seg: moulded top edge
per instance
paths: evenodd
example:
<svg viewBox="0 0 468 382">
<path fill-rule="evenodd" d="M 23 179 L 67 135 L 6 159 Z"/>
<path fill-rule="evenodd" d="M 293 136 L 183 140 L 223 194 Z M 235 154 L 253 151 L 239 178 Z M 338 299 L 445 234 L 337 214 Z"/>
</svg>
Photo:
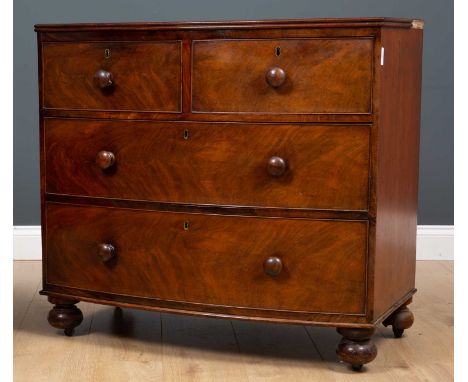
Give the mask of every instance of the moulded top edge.
<svg viewBox="0 0 468 382">
<path fill-rule="evenodd" d="M 395 18 L 377 17 L 370 18 L 333 18 L 311 19 L 266 20 L 246 20 L 212 21 L 190 21 L 168 22 L 142 22 L 120 23 L 84 23 L 62 24 L 41 24 L 35 25 L 35 31 L 42 32 L 70 32 L 116 30 L 127 30 L 131 31 L 152 30 L 192 30 L 227 29 L 251 29 L 286 28 L 312 28 L 325 27 L 332 28 L 355 27 L 383 27 L 387 26 L 391 27 L 410 28 L 423 25 L 423 20 Z"/>
</svg>

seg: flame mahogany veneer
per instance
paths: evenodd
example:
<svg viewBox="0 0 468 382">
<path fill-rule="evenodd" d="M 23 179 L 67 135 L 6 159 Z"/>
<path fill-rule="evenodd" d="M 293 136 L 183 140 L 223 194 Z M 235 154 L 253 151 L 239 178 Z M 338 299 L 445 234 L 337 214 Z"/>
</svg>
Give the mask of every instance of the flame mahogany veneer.
<svg viewBox="0 0 468 382">
<path fill-rule="evenodd" d="M 338 356 L 357 370 L 375 358 L 377 350 L 371 338 L 378 324 L 391 325 L 397 338 L 414 322 L 408 307 L 414 293 L 422 41 L 422 20 L 367 18 L 211 22 L 37 25 L 39 63 L 43 269 L 43 290 L 54 306 L 47 320 L 70 336 L 84 318 L 76 304 L 81 301 L 159 311 L 215 317 L 336 327 L 343 338 L 337 349 Z"/>
</svg>

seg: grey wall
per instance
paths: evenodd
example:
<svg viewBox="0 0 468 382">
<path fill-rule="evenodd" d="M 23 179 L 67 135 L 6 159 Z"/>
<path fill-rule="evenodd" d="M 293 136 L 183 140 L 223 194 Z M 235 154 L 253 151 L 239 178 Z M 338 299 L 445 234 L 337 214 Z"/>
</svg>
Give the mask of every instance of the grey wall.
<svg viewBox="0 0 468 382">
<path fill-rule="evenodd" d="M 35 225 L 40 223 L 38 146 L 38 109 L 36 40 L 33 25 L 37 23 L 156 21 L 185 20 L 252 19 L 378 16 L 420 18 L 425 19 L 424 43 L 420 183 L 418 224 L 453 224 L 453 0 L 330 0 L 326 1 L 300 0 L 239 0 L 233 1 L 207 0 L 173 0 L 169 1 L 149 0 L 85 0 L 75 1 L 53 0 L 14 0 L 14 225 Z"/>
</svg>

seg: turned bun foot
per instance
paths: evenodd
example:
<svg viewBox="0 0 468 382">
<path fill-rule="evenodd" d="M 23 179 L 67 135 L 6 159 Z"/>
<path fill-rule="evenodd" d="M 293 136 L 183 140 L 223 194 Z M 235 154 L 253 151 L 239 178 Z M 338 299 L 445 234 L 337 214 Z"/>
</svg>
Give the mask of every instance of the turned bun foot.
<svg viewBox="0 0 468 382">
<path fill-rule="evenodd" d="M 377 349 L 371 340 L 371 338 L 375 331 L 374 328 L 365 329 L 361 328 L 338 328 L 337 330 L 343 337 L 337 348 L 336 353 L 341 360 L 351 365 L 352 369 L 355 371 L 360 371 L 363 365 L 374 360 L 377 354 Z"/>
<path fill-rule="evenodd" d="M 414 321 L 414 317 L 413 313 L 409 310 L 407 306 L 403 306 L 390 315 L 388 318 L 383 321 L 383 325 L 387 327 L 387 326 L 391 325 L 393 330 L 394 336 L 396 338 L 400 338 L 403 334 L 405 329 L 407 329 L 411 327 Z"/>
<path fill-rule="evenodd" d="M 75 329 L 73 328 L 71 329 L 64 329 L 64 334 L 69 337 L 73 336 Z"/>
<path fill-rule="evenodd" d="M 58 299 L 53 297 L 49 297 L 49 302 L 56 305 L 49 312 L 48 317 L 48 321 L 51 326 L 59 329 L 63 329 L 66 336 L 72 336 L 74 332 L 74 328 L 78 326 L 83 320 L 83 315 L 80 309 L 74 305 L 80 301 L 74 300 L 68 300 Z"/>
</svg>

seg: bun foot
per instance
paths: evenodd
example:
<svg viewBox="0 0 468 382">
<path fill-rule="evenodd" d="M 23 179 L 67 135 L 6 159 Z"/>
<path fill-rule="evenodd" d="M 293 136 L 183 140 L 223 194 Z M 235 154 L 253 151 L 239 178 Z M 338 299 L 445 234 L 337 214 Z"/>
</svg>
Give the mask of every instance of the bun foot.
<svg viewBox="0 0 468 382">
<path fill-rule="evenodd" d="M 48 299 L 51 303 L 56 305 L 50 311 L 48 315 L 48 321 L 51 326 L 59 329 L 63 329 L 66 336 L 72 336 L 74 332 L 74 328 L 81 324 L 83 320 L 83 315 L 80 309 L 74 305 L 80 301 L 74 300 L 68 300 L 60 299 L 53 297 L 49 297 Z"/>
<path fill-rule="evenodd" d="M 387 326 L 391 325 L 393 330 L 394 336 L 396 338 L 400 338 L 403 334 L 405 329 L 407 329 L 411 327 L 414 321 L 414 317 L 413 313 L 409 310 L 407 306 L 403 306 L 398 309 L 383 321 L 383 325 L 387 327 Z"/>
<path fill-rule="evenodd" d="M 401 338 L 404 332 L 404 329 L 399 329 L 393 328 L 394 337 L 397 338 Z"/>
<path fill-rule="evenodd" d="M 378 350 L 371 340 L 371 338 L 375 331 L 375 328 L 364 329 L 366 328 L 338 328 L 337 330 L 343 337 L 337 348 L 336 353 L 341 360 L 351 365 L 352 369 L 355 371 L 360 371 L 363 365 L 368 363 L 375 359 Z"/>
<path fill-rule="evenodd" d="M 64 334 L 69 337 L 73 336 L 75 330 L 74 328 L 72 329 L 64 329 Z"/>
</svg>

